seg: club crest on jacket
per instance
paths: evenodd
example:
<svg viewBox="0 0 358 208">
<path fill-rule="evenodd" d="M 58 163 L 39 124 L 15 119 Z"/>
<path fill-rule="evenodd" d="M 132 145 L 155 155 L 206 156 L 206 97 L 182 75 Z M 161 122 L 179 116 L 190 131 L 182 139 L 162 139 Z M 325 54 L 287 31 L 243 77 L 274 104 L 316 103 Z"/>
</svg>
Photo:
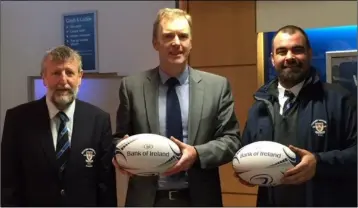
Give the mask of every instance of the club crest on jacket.
<svg viewBox="0 0 358 208">
<path fill-rule="evenodd" d="M 323 136 L 326 133 L 327 123 L 325 120 L 319 119 L 314 120 L 311 124 L 312 128 L 313 128 L 315 133 L 319 136 Z"/>
<path fill-rule="evenodd" d="M 93 167 L 94 158 L 96 154 L 95 150 L 91 148 L 87 148 L 85 149 L 80 153 L 85 157 L 86 167 Z"/>
</svg>

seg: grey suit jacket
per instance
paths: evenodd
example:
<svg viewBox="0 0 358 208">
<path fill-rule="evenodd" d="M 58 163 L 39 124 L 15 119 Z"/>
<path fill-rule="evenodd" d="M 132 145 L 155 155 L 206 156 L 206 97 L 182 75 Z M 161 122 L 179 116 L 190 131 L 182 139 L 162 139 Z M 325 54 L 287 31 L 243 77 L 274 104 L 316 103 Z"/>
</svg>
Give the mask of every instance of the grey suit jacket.
<svg viewBox="0 0 358 208">
<path fill-rule="evenodd" d="M 196 70 L 189 67 L 189 103 L 188 144 L 196 148 L 198 155 L 198 159 L 188 171 L 189 183 L 191 198 L 193 206 L 222 206 L 221 190 L 218 166 L 231 162 L 234 155 L 241 146 L 239 129 L 239 125 L 234 110 L 234 103 L 229 83 L 226 78 L 216 75 Z M 158 67 L 133 76 L 126 77 L 122 79 L 119 91 L 120 104 L 117 112 L 117 121 L 116 136 L 122 138 L 125 134 L 132 135 L 142 133 L 152 133 L 159 134 L 158 100 L 159 84 L 159 79 Z M 126 202 L 126 206 L 153 206 L 156 192 L 158 177 L 148 177 L 132 176 L 129 181 Z"/>
</svg>

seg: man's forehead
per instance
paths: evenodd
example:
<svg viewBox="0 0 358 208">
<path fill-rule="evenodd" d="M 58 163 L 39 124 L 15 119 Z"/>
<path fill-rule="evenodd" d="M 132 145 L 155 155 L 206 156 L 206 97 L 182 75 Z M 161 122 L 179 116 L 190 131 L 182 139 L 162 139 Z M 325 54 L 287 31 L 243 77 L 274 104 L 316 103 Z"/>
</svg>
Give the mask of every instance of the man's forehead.
<svg viewBox="0 0 358 208">
<path fill-rule="evenodd" d="M 281 32 L 277 34 L 274 40 L 274 46 L 275 48 L 279 47 L 292 46 L 290 45 L 301 46 L 305 46 L 305 39 L 303 35 L 301 33 L 297 32 L 291 34 L 283 32 Z"/>
<path fill-rule="evenodd" d="M 55 64 L 69 64 L 76 63 L 77 61 L 74 57 L 60 58 L 52 56 L 47 56 L 49 57 L 45 60 L 48 62 Z"/>
<path fill-rule="evenodd" d="M 169 32 L 176 32 L 189 33 L 190 31 L 190 27 L 187 20 L 183 17 L 179 18 L 177 18 L 173 19 L 163 20 L 161 23 L 162 29 L 164 33 Z"/>
<path fill-rule="evenodd" d="M 45 64 L 53 66 L 53 67 L 58 69 L 65 68 L 77 68 L 78 66 L 78 64 L 76 60 L 75 59 L 59 60 L 52 60 L 48 59 L 45 63 Z"/>
</svg>

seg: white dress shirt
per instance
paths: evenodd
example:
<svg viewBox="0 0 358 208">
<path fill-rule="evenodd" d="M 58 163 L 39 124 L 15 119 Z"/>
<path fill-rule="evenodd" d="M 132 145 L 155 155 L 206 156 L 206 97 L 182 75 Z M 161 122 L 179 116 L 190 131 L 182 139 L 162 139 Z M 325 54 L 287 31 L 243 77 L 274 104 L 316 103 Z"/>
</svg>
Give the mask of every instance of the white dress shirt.
<svg viewBox="0 0 358 208">
<path fill-rule="evenodd" d="M 57 139 L 59 126 L 60 124 L 60 119 L 56 116 L 59 111 L 55 106 L 50 99 L 48 95 L 46 95 L 46 103 L 48 108 L 50 120 L 50 126 L 52 134 L 53 142 L 55 150 L 56 150 Z M 68 129 L 68 134 L 69 140 L 71 143 L 71 139 L 73 130 L 73 121 L 75 106 L 76 101 L 73 101 L 71 105 L 66 109 L 63 111 L 67 116 L 69 120 L 66 124 L 66 126 Z"/>
<path fill-rule="evenodd" d="M 278 97 L 280 108 L 280 112 L 281 116 L 283 114 L 283 110 L 284 104 L 288 98 L 288 97 L 284 95 L 285 90 L 287 90 L 291 92 L 295 95 L 295 99 L 297 97 L 299 93 L 303 86 L 304 82 L 303 80 L 302 82 L 301 82 L 289 89 L 284 88 L 280 83 L 279 81 L 278 86 L 278 93 L 279 93 Z"/>
</svg>

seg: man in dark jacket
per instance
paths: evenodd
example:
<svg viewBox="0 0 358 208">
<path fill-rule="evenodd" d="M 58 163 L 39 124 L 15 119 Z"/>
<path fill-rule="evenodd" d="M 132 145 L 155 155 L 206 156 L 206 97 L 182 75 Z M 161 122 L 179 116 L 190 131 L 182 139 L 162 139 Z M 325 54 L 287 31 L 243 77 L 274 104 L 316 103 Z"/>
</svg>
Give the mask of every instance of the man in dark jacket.
<svg viewBox="0 0 358 208">
<path fill-rule="evenodd" d="M 257 206 L 357 206 L 357 115 L 356 102 L 348 91 L 339 86 L 321 82 L 318 77 L 314 68 L 310 66 L 312 51 L 307 36 L 301 28 L 290 25 L 279 29 L 272 42 L 272 52 L 271 60 L 278 74 L 277 78 L 259 89 L 254 96 L 256 101 L 250 109 L 248 119 L 243 134 L 243 144 L 247 145 L 253 142 L 265 140 L 274 141 L 289 146 L 296 154 L 298 158 L 298 164 L 284 174 L 282 185 L 274 187 L 259 187 Z"/>
<path fill-rule="evenodd" d="M 117 207 L 115 171 L 111 163 L 111 159 L 114 151 L 113 140 L 109 114 L 97 107 L 78 99 L 78 94 L 83 75 L 82 58 L 78 52 L 67 46 L 58 46 L 45 54 L 41 64 L 41 73 L 43 82 L 47 89 L 46 94 L 41 99 L 22 104 L 7 110 L 4 125 L 1 143 L 1 207 Z"/>
</svg>

